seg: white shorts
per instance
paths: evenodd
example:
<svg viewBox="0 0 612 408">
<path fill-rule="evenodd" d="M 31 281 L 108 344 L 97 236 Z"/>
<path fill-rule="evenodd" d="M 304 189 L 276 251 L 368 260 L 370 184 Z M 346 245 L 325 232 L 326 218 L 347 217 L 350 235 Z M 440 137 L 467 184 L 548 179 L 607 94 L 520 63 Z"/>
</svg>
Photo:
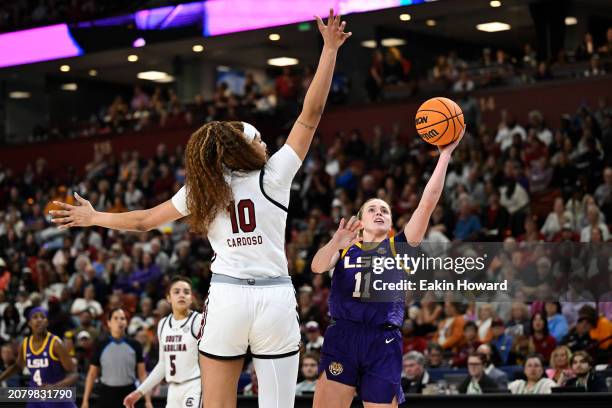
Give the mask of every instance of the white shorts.
<svg viewBox="0 0 612 408">
<path fill-rule="evenodd" d="M 168 388 L 166 408 L 201 408 L 201 381 L 199 377 L 198 378 L 179 384 L 171 383 Z"/>
<path fill-rule="evenodd" d="M 246 356 L 248 347 L 254 358 L 280 358 L 289 356 L 298 352 L 301 338 L 300 334 L 295 293 L 293 286 L 247 286 L 212 282 L 204 312 L 203 325 L 199 345 L 200 353 L 210 358 L 225 359 L 237 359 Z"/>
</svg>

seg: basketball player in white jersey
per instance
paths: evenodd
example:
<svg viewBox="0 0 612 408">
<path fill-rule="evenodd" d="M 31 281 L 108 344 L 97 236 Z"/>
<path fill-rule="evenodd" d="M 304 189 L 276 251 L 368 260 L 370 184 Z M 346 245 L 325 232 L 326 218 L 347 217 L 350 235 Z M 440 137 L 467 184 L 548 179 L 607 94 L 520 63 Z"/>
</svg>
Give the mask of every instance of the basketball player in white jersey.
<svg viewBox="0 0 612 408">
<path fill-rule="evenodd" d="M 264 408 L 272 407 L 292 408 L 294 404 L 299 358 L 298 354 L 300 337 L 295 295 L 288 272 L 284 248 L 285 226 L 291 183 L 307 153 L 324 109 L 331 83 L 338 50 L 351 34 L 343 32 L 346 24 L 330 10 L 328 25 L 317 16 L 317 24 L 324 41 L 318 67 L 304 100 L 304 106 L 283 147 L 268 160 L 265 146 L 258 131 L 251 125 L 241 122 L 210 122 L 192 134 L 185 152 L 186 184 L 172 199 L 151 209 L 119 213 L 97 213 L 88 201 L 76 195 L 79 206 L 57 203 L 64 209 L 53 211 L 54 221 L 62 228 L 93 225 L 122 230 L 146 231 L 187 215 L 194 231 L 206 234 L 216 255 L 212 266 L 213 276 L 204 314 L 201 340 L 199 344 L 204 406 L 218 408 L 236 408 L 236 390 L 245 355 L 250 347 L 259 384 L 259 407 Z"/>
<path fill-rule="evenodd" d="M 169 384 L 166 408 L 199 408 L 201 404 L 201 393 L 200 370 L 198 362 L 198 337 L 202 322 L 202 314 L 191 310 L 192 298 L 192 290 L 190 280 L 185 277 L 177 276 L 172 279 L 166 297 L 172 308 L 172 313 L 159 321 L 157 328 L 157 333 L 159 341 L 159 361 L 144 382 L 124 399 L 124 407 L 132 408 L 139 399 L 149 392 L 164 379 Z"/>
</svg>

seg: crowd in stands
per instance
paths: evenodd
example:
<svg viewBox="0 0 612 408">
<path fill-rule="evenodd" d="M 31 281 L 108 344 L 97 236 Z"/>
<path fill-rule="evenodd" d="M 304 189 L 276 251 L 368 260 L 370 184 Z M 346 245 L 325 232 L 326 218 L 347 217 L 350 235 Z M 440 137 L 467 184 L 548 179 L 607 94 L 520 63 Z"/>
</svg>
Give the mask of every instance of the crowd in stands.
<svg viewBox="0 0 612 408">
<path fill-rule="evenodd" d="M 378 49 L 373 52 L 372 63 L 368 73 L 366 85 L 370 99 L 374 101 L 399 95 L 403 96 L 444 91 L 456 93 L 471 92 L 478 89 L 507 85 L 516 85 L 540 82 L 558 78 L 578 78 L 604 75 L 612 71 L 612 28 L 609 28 L 603 38 L 594 39 L 592 34 L 586 32 L 583 39 L 575 50 L 562 50 L 554 60 L 538 60 L 537 54 L 529 43 L 525 44 L 521 54 L 512 55 L 503 49 L 494 50 L 488 47 L 483 49 L 480 58 L 467 60 L 458 55 L 457 51 L 451 51 L 446 54 L 438 55 L 426 77 L 421 77 L 412 70 L 412 64 L 397 47 L 390 47 L 383 50 Z M 405 90 L 400 93 L 399 88 Z"/>
<path fill-rule="evenodd" d="M 515 393 L 545 393 L 558 386 L 580 386 L 600 390 L 602 378 L 592 370 L 596 364 L 609 364 L 612 327 L 612 276 L 608 268 L 609 252 L 599 251 L 593 244 L 610 240 L 609 225 L 612 215 L 612 107 L 604 99 L 595 107 L 582 106 L 557 129 L 551 129 L 537 110 L 525 118 L 503 116 L 496 130 L 472 124 L 454 155 L 447 174 L 445 191 L 433 215 L 425 241 L 436 244 L 478 241 L 504 242 L 504 248 L 487 267 L 488 281 L 508 279 L 510 290 L 475 302 L 461 302 L 436 293 L 406 301 L 407 316 L 404 326 L 405 392 L 422 392 L 442 370 L 452 369 L 469 376 L 455 388 L 469 393 L 484 392 L 494 383 Z M 0 341 L 2 348 L 0 370 L 14 360 L 19 342 L 28 331 L 25 319 L 28 308 L 41 305 L 49 309 L 49 330 L 62 337 L 77 360 L 82 380 L 94 345 L 105 334 L 104 319 L 107 310 L 121 306 L 128 312 L 130 334 L 142 344 L 149 371 L 157 360 L 156 322 L 170 311 L 163 292 L 172 274 L 190 276 L 197 297 L 195 307 L 200 308 L 210 282 L 212 250 L 206 238 L 190 233 L 186 224 L 179 221 L 150 232 L 125 233 L 96 228 L 59 231 L 49 221 L 48 211 L 55 208 L 54 200 L 74 203 L 73 191 L 89 199 L 96 210 L 117 212 L 148 207 L 168 199 L 184 182 L 183 147 L 170 151 L 161 144 L 153 157 L 142 157 L 137 151 L 111 152 L 99 150 L 81 178 L 71 171 L 48 174 L 43 158 L 31 164 L 22 175 L 0 167 Z M 378 125 L 367 138 L 358 129 L 338 133 L 327 146 L 317 137 L 294 183 L 288 221 L 287 261 L 297 292 L 304 353 L 298 390 L 304 394 L 312 392 L 317 355 L 322 346 L 326 327 L 330 324 L 327 301 L 330 290 L 330 277 L 310 272 L 310 262 L 317 249 L 331 237 L 341 217 L 353 216 L 367 198 L 376 196 L 390 203 L 397 231 L 410 217 L 436 161 L 430 148 L 408 130 L 395 126 L 387 133 Z M 248 366 L 240 391 L 257 394 L 256 372 Z M 221 86 L 213 107 L 228 114 L 231 97 L 225 98 Z M 136 91 L 130 107 L 136 111 L 154 99 Z M 285 140 L 281 137 L 269 144 L 272 154 Z M 508 367 L 524 366 L 522 372 L 503 372 Z M 537 243 L 557 243 L 549 247 Z"/>
<path fill-rule="evenodd" d="M 6 32 L 20 30 L 38 26 L 49 25 L 56 23 L 71 23 L 84 21 L 134 10 L 145 5 L 148 1 L 142 0 L 57 0 L 13 0 L 9 2 L 4 2 L 0 10 L 0 32 Z"/>
</svg>

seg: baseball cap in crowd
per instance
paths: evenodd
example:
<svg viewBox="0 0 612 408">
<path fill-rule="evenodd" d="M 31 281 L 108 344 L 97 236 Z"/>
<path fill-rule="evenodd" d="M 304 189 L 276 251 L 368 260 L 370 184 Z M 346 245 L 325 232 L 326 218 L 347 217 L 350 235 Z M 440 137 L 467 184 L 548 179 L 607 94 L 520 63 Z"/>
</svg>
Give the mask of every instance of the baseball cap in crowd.
<svg viewBox="0 0 612 408">
<path fill-rule="evenodd" d="M 312 332 L 320 330 L 319 329 L 319 324 L 315 321 L 310 321 L 305 324 L 306 331 Z"/>
<path fill-rule="evenodd" d="M 91 336 L 88 331 L 84 330 L 80 331 L 82 332 L 79 332 L 76 338 L 77 338 L 77 341 L 80 341 L 84 339 L 91 339 Z"/>
</svg>

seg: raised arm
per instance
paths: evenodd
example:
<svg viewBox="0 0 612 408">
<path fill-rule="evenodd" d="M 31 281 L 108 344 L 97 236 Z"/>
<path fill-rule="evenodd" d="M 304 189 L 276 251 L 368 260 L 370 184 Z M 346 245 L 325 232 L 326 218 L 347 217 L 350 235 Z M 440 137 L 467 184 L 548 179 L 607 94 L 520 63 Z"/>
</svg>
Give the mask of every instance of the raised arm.
<svg viewBox="0 0 612 408">
<path fill-rule="evenodd" d="M 444 187 L 445 176 L 452 153 L 461 140 L 465 131 L 465 127 L 460 138 L 452 144 L 439 148 L 440 154 L 434 171 L 423 192 L 421 199 L 417 208 L 404 228 L 404 232 L 408 243 L 414 247 L 420 244 L 427 230 L 431 216 L 439 200 Z"/>
<path fill-rule="evenodd" d="M 339 251 L 356 243 L 359 239 L 359 231 L 362 223 L 353 216 L 346 224 L 344 218 L 340 221 L 339 227 L 330 241 L 325 246 L 318 250 L 314 257 L 311 266 L 312 273 L 323 273 L 328 271 L 335 265 L 339 258 Z"/>
<path fill-rule="evenodd" d="M 339 15 L 335 17 L 331 8 L 327 26 L 324 24 L 320 17 L 316 17 L 318 27 L 324 40 L 324 45 L 316 72 L 305 96 L 303 108 L 288 137 L 287 143 L 303 161 L 308 152 L 314 133 L 320 121 L 330 89 L 338 50 L 342 45 L 353 33 L 344 33 L 346 22 L 341 23 Z"/>
<path fill-rule="evenodd" d="M 149 209 L 132 211 L 120 213 L 115 213 L 99 212 L 95 210 L 89 201 L 75 193 L 75 197 L 80 205 L 76 206 L 55 201 L 54 203 L 62 207 L 62 210 L 49 211 L 53 217 L 52 222 L 58 224 L 60 229 L 66 229 L 72 227 L 78 227 L 99 226 L 112 229 L 131 231 L 148 231 L 156 227 L 181 218 L 184 216 L 176 209 L 171 199 L 155 207 Z"/>
</svg>

